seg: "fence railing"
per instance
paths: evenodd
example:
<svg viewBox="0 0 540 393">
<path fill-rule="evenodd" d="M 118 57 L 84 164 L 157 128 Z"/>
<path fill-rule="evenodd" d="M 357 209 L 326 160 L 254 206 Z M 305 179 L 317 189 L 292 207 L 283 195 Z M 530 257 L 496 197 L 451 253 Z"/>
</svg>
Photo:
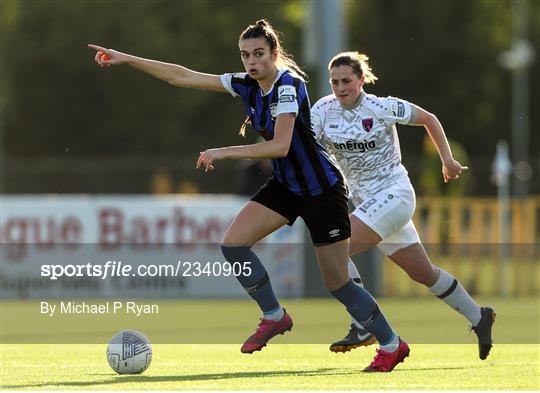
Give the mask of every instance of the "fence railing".
<svg viewBox="0 0 540 393">
<path fill-rule="evenodd" d="M 540 291 L 540 195 L 528 198 L 510 200 L 508 204 L 508 220 L 501 222 L 501 209 L 497 198 L 434 198 L 430 197 L 418 198 L 416 212 L 413 219 L 428 254 L 433 263 L 446 269 L 456 276 L 472 294 L 489 296 L 498 295 L 512 295 L 523 296 L 538 295 Z M 424 287 L 411 280 L 408 276 L 389 260 L 385 260 L 383 270 L 384 274 L 383 293 L 388 296 L 420 296 L 428 293 Z M 506 242 L 504 233 L 507 233 Z"/>
</svg>

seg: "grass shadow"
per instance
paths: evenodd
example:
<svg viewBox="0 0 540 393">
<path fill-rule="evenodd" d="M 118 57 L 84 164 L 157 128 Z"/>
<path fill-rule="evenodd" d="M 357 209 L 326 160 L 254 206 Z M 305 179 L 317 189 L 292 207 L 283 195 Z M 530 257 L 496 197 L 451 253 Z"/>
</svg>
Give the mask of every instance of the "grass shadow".
<svg viewBox="0 0 540 393">
<path fill-rule="evenodd" d="M 395 369 L 391 372 L 399 372 L 418 371 L 432 371 L 453 370 L 461 370 L 470 369 L 470 367 L 464 367 L 466 366 L 460 367 L 455 367 L 452 366 L 448 367 L 432 367 L 416 368 L 412 369 L 402 368 Z"/>
<path fill-rule="evenodd" d="M 182 375 L 162 376 L 126 375 L 117 375 L 108 380 L 96 381 L 72 382 L 43 383 L 37 384 L 15 385 L 1 385 L 0 389 L 30 389 L 42 387 L 58 387 L 62 386 L 71 387 L 82 387 L 135 382 L 145 383 L 176 382 L 180 383 L 184 382 L 203 381 L 215 380 L 215 381 L 232 379 L 251 378 L 282 377 L 298 377 L 327 375 L 340 376 L 354 374 L 356 371 L 349 371 L 341 369 L 331 368 L 318 369 L 302 371 L 268 371 L 246 372 Z M 92 374 L 95 375 L 111 375 L 109 374 Z"/>
</svg>

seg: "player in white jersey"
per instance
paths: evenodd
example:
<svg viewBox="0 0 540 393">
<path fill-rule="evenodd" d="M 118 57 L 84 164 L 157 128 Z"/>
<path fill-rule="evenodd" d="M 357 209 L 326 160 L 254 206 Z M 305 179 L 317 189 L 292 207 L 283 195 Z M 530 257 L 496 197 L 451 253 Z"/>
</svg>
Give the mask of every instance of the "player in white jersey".
<svg viewBox="0 0 540 393">
<path fill-rule="evenodd" d="M 415 194 L 406 170 L 402 163 L 396 123 L 425 127 L 437 149 L 442 163 L 442 174 L 445 182 L 457 179 L 463 171 L 468 169 L 453 158 L 445 133 L 436 116 L 413 104 L 394 97 L 380 98 L 365 92 L 363 86 L 376 80 L 367 61 L 369 57 L 357 52 L 344 52 L 335 56 L 329 63 L 330 83 L 334 94 L 321 98 L 312 108 L 312 120 L 314 131 L 334 156 L 346 177 L 355 209 L 350 216 L 352 230 L 350 256 L 366 251 L 375 245 L 414 280 L 427 286 L 431 292 L 465 317 L 478 337 L 480 359 L 486 359 L 492 346 L 491 332 L 496 313 L 492 308 L 478 306 L 455 277 L 441 268 L 432 264 L 421 243 L 412 219 L 415 208 Z M 344 339 L 331 344 L 330 349 L 335 352 L 345 352 L 357 347 L 372 344 L 373 338 L 354 318 L 349 333 Z M 359 274 L 354 263 L 349 260 L 349 274 L 358 285 L 362 285 Z"/>
<path fill-rule="evenodd" d="M 126 64 L 178 87 L 225 92 L 241 97 L 250 122 L 265 141 L 254 145 L 234 146 L 201 151 L 195 167 L 213 171 L 215 161 L 223 159 L 256 159 L 271 158 L 275 173 L 234 218 L 225 233 L 221 248 L 224 258 L 230 263 L 249 263 L 249 268 L 235 276 L 251 298 L 256 301 L 263 315 L 254 333 L 245 341 L 240 350 L 245 354 L 262 350 L 273 337 L 291 330 L 294 322 L 276 298 L 266 269 L 252 249 L 255 244 L 284 225 L 291 225 L 300 216 L 310 231 L 324 283 L 332 295 L 345 306 L 350 315 L 362 322 L 364 328 L 376 337 L 381 347 L 365 372 L 389 372 L 409 355 L 410 347 L 393 330 L 371 295 L 363 288 L 355 285 L 348 272 L 350 225 L 347 194 L 342 174 L 312 132 L 309 100 L 302 71 L 284 50 L 278 34 L 268 21 L 262 19 L 246 27 L 239 36 L 238 46 L 245 73 L 214 75 L 197 72 L 179 65 L 142 58 L 92 44 L 88 46 L 96 51 L 94 59 L 100 67 L 108 68 L 113 65 Z"/>
</svg>

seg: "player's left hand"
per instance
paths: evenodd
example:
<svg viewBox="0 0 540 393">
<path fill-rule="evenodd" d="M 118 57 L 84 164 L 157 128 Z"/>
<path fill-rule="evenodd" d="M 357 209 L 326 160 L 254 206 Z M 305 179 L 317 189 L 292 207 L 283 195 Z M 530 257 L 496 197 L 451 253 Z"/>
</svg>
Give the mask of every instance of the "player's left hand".
<svg viewBox="0 0 540 393">
<path fill-rule="evenodd" d="M 198 169 L 204 165 L 205 172 L 211 171 L 215 169 L 213 165 L 214 160 L 221 159 L 223 158 L 221 153 L 221 149 L 208 149 L 200 153 L 200 155 L 197 161 L 196 168 Z"/>
<path fill-rule="evenodd" d="M 462 172 L 470 169 L 466 166 L 462 166 L 459 162 L 452 158 L 446 162 L 443 163 L 442 171 L 445 184 L 452 180 L 458 179 Z"/>
</svg>

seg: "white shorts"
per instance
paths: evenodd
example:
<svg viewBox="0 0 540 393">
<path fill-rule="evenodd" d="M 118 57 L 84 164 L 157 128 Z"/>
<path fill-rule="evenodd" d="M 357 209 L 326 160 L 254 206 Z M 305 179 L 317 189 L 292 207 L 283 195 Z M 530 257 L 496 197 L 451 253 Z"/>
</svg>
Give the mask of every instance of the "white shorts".
<svg viewBox="0 0 540 393">
<path fill-rule="evenodd" d="M 367 198 L 351 213 L 377 233 L 382 239 L 378 246 L 384 254 L 391 255 L 397 251 L 408 246 L 420 242 L 419 237 L 413 222 L 412 218 L 415 208 L 415 193 L 407 178 L 407 181 L 403 181 L 378 192 Z"/>
</svg>

